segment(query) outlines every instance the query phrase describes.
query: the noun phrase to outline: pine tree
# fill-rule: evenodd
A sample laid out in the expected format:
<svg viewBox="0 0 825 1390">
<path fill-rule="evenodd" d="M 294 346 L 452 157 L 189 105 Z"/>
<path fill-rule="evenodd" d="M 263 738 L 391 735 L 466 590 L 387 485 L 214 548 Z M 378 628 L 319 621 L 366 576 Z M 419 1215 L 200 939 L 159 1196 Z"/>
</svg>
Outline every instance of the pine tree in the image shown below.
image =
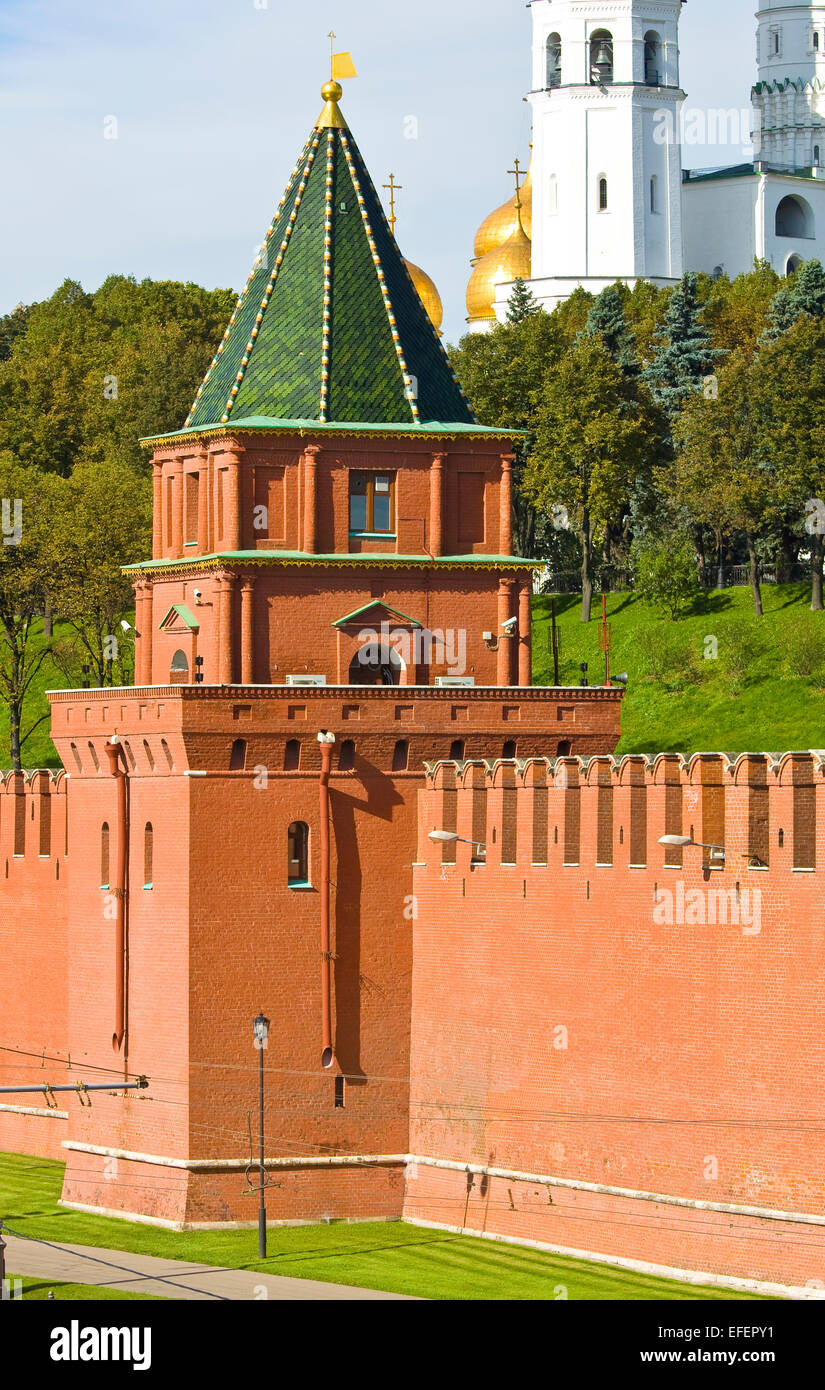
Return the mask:
<svg viewBox="0 0 825 1390">
<path fill-rule="evenodd" d="M 633 374 L 638 367 L 635 333 L 626 318 L 621 292 L 617 286 L 608 286 L 594 300 L 589 312 L 584 334 L 590 337 L 601 336 L 606 350 L 624 372 Z"/>
<path fill-rule="evenodd" d="M 762 341 L 773 341 L 780 337 L 803 315 L 819 320 L 825 316 L 825 270 L 819 260 L 812 259 L 803 263 L 793 277 L 790 285 L 781 288 L 774 297 L 769 308 L 767 325 Z"/>
<path fill-rule="evenodd" d="M 676 417 L 690 395 L 701 390 L 706 377 L 711 374 L 717 361 L 726 355 L 725 350 L 713 347 L 711 330 L 702 322 L 702 308 L 698 295 L 698 273 L 688 271 L 670 297 L 660 329 L 652 363 L 644 369 L 643 376 L 653 395 L 671 417 Z"/>
<path fill-rule="evenodd" d="M 513 284 L 513 288 L 509 300 L 506 318 L 508 323 L 515 324 L 520 323 L 539 312 L 541 308 L 528 286 L 522 277 L 517 277 Z"/>
</svg>

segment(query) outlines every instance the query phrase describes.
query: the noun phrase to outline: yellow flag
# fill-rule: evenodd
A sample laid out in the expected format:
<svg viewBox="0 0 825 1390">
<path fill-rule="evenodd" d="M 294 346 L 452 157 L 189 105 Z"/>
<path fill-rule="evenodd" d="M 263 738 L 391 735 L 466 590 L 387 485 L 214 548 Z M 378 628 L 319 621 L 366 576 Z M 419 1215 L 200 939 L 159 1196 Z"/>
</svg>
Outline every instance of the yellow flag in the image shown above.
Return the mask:
<svg viewBox="0 0 825 1390">
<path fill-rule="evenodd" d="M 357 72 L 350 53 L 346 52 L 332 55 L 332 80 L 338 80 L 357 77 Z"/>
</svg>

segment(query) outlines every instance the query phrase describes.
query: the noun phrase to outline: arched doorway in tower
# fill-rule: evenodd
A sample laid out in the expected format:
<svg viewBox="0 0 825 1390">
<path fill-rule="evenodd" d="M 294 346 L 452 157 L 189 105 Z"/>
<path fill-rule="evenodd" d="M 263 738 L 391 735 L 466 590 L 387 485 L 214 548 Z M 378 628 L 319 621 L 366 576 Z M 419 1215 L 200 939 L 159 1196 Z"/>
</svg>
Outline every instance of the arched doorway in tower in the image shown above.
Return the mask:
<svg viewBox="0 0 825 1390">
<path fill-rule="evenodd" d="M 370 642 L 360 649 L 351 660 L 349 671 L 349 685 L 372 685 L 394 686 L 399 684 L 405 667 L 403 662 L 397 651 L 391 646 L 385 643 L 374 643 Z"/>
<path fill-rule="evenodd" d="M 785 272 L 787 276 L 794 274 L 800 269 L 803 263 L 803 258 L 797 254 L 793 254 L 788 259 Z"/>
<path fill-rule="evenodd" d="M 169 679 L 171 684 L 189 684 L 189 663 L 186 654 L 183 650 L 179 649 L 174 654 L 171 662 Z"/>
</svg>

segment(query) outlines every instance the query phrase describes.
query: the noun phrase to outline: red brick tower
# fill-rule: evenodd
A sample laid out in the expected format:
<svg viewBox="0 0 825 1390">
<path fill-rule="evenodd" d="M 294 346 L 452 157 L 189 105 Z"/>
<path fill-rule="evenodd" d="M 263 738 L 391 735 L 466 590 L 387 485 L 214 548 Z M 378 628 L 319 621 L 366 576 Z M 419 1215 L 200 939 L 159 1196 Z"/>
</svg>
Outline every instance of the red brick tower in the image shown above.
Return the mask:
<svg viewBox="0 0 825 1390">
<path fill-rule="evenodd" d="M 265 1061 L 267 1148 L 278 1183 L 267 1196 L 272 1221 L 400 1214 L 408 1125 L 412 888 L 417 794 L 427 762 L 613 751 L 618 737 L 619 691 L 535 689 L 530 685 L 530 561 L 511 556 L 511 435 L 476 425 L 398 250 L 332 84 L 185 428 L 154 441 L 154 556 L 135 568 L 138 638 L 135 689 L 63 692 L 52 696 L 53 737 L 69 774 L 67 850 L 68 1047 L 90 1078 L 146 1074 L 150 1088 L 70 1110 L 65 1201 L 172 1222 L 254 1221 L 256 1203 L 245 1180 L 258 1081 L 251 1020 L 262 1008 L 273 1022 Z"/>
</svg>

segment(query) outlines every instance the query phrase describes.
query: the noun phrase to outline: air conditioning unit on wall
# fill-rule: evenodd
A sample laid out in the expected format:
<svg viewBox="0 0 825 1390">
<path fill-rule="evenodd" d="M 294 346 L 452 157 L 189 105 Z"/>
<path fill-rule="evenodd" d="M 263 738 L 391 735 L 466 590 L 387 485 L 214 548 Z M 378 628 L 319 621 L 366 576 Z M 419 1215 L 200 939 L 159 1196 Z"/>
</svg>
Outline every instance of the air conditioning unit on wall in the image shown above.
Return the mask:
<svg viewBox="0 0 825 1390">
<path fill-rule="evenodd" d="M 443 676 L 438 676 L 434 678 L 436 687 L 463 688 L 475 687 L 475 678 L 468 676 L 459 677 Z"/>
<path fill-rule="evenodd" d="M 324 686 L 328 683 L 325 675 L 295 674 L 286 676 L 286 686 L 309 686 L 313 687 Z"/>
</svg>

